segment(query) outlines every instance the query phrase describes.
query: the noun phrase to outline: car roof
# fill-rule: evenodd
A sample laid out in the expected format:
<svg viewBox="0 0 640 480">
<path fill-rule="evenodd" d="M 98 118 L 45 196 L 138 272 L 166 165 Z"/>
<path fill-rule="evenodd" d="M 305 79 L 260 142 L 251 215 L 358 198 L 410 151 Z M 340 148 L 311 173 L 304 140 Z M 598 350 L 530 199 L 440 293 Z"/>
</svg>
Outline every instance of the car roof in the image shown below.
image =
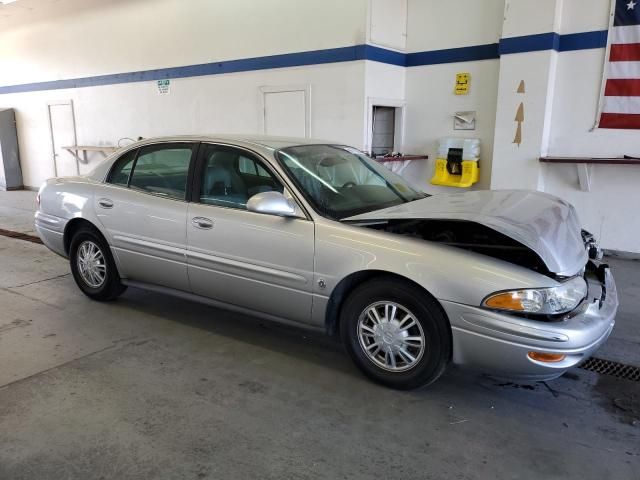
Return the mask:
<svg viewBox="0 0 640 480">
<path fill-rule="evenodd" d="M 166 136 L 160 137 L 146 138 L 125 147 L 141 146 L 158 142 L 183 141 L 205 141 L 244 144 L 250 144 L 274 150 L 293 146 L 315 144 L 340 144 L 340 142 L 296 137 L 273 136 L 261 135 L 239 134 L 221 134 L 219 135 L 196 135 Z"/>
<path fill-rule="evenodd" d="M 305 138 L 271 136 L 244 134 L 223 134 L 221 135 L 188 135 L 155 137 L 145 138 L 130 144 L 124 145 L 108 157 L 106 161 L 98 164 L 94 170 L 85 176 L 97 181 L 102 181 L 106 176 L 114 161 L 127 151 L 144 146 L 159 143 L 182 142 L 212 142 L 226 144 L 252 150 L 259 151 L 264 155 L 269 156 L 276 150 L 293 146 L 319 144 L 340 145 L 340 142 Z"/>
</svg>

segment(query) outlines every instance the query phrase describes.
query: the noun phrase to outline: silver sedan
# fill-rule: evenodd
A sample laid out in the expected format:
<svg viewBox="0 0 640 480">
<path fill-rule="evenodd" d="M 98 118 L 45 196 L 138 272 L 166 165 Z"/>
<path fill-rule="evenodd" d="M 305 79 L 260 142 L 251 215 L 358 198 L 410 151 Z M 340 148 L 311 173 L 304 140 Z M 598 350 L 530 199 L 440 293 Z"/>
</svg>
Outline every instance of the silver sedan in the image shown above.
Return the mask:
<svg viewBox="0 0 640 480">
<path fill-rule="evenodd" d="M 544 193 L 525 191 L 476 191 L 429 196 L 415 190 L 405 181 L 355 149 L 338 144 L 297 139 L 254 137 L 176 137 L 140 141 L 118 151 L 87 176 L 49 179 L 37 195 L 36 229 L 46 246 L 69 259 L 76 285 L 93 300 L 113 300 L 131 285 L 275 320 L 315 328 L 339 336 L 358 367 L 371 379 L 394 388 L 409 389 L 435 382 L 450 362 L 498 375 L 523 380 L 547 380 L 558 376 L 585 359 L 607 339 L 612 330 L 618 303 L 614 281 L 593 236 L 581 228 L 573 206 Z"/>
</svg>

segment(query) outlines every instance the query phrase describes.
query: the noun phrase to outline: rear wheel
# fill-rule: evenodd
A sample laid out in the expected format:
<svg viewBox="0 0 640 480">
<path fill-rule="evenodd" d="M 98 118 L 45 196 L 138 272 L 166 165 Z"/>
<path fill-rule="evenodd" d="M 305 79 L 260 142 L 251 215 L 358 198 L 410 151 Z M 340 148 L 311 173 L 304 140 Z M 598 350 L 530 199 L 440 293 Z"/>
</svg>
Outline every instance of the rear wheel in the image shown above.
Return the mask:
<svg viewBox="0 0 640 480">
<path fill-rule="evenodd" d="M 377 382 L 396 389 L 411 389 L 430 384 L 439 378 L 445 369 L 451 355 L 451 336 L 448 322 L 435 299 L 425 292 L 412 284 L 389 278 L 381 278 L 369 281 L 356 288 L 346 300 L 341 312 L 340 329 L 343 342 L 357 366 L 370 378 Z"/>
<path fill-rule="evenodd" d="M 102 301 L 113 300 L 126 290 L 126 286 L 122 285 L 116 266 L 108 246 L 100 234 L 90 228 L 80 228 L 73 237 L 70 246 L 70 263 L 72 274 L 77 285 L 86 295 L 95 300 Z"/>
</svg>

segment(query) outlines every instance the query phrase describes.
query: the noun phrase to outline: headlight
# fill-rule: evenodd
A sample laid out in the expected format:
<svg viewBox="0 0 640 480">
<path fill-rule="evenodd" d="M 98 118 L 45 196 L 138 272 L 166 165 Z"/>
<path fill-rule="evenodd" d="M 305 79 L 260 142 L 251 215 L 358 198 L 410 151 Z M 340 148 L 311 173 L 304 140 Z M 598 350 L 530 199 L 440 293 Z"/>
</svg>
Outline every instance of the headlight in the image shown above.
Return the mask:
<svg viewBox="0 0 640 480">
<path fill-rule="evenodd" d="M 483 306 L 493 309 L 519 312 L 532 314 L 549 315 L 568 313 L 577 307 L 587 294 L 587 286 L 585 280 L 581 277 L 575 277 L 556 287 L 535 289 L 524 289 L 500 292 L 490 295 L 482 302 Z"/>
</svg>

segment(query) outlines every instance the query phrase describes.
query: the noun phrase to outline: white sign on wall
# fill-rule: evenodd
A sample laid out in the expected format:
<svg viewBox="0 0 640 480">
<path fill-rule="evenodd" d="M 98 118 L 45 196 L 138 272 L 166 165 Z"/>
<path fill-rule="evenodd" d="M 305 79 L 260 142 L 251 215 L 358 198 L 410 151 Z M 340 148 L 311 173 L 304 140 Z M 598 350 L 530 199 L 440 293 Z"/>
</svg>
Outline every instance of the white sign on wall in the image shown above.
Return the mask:
<svg viewBox="0 0 640 480">
<path fill-rule="evenodd" d="M 165 79 L 163 80 L 159 80 L 157 81 L 157 85 L 158 93 L 161 94 L 169 94 L 170 92 L 170 81 L 169 79 Z"/>
</svg>

